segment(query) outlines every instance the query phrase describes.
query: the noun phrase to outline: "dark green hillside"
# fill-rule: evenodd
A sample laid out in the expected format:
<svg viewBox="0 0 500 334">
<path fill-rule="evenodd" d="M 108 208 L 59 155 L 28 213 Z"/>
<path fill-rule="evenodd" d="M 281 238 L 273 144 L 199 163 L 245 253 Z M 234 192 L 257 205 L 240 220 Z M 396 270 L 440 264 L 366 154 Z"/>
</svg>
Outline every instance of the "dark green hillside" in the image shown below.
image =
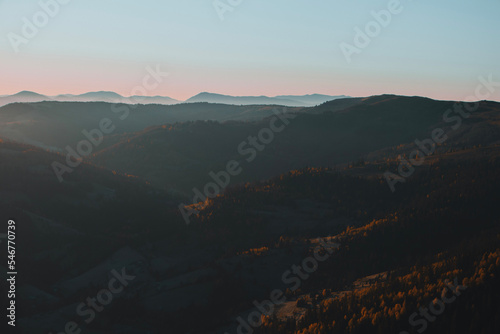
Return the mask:
<svg viewBox="0 0 500 334">
<path fill-rule="evenodd" d="M 0 132 L 4 138 L 53 150 L 62 150 L 68 145 L 74 148 L 79 141 L 86 139 L 82 134 L 83 130 L 99 129 L 100 121 L 104 118 L 110 119 L 115 127 L 113 134 L 120 134 L 140 131 L 148 127 L 164 124 L 197 120 L 210 120 L 223 121 L 232 120 L 251 121 L 258 120 L 273 114 L 273 110 L 282 108 L 278 106 L 236 106 L 219 104 L 199 103 L 171 105 L 131 105 L 96 102 L 40 102 L 38 103 L 15 103 L 0 108 Z M 105 140 L 96 151 L 113 144 L 113 140 Z M 293 111 L 299 111 L 303 108 L 287 108 Z"/>
<path fill-rule="evenodd" d="M 153 128 L 137 133 L 114 137 L 115 145 L 95 154 L 92 158 L 93 163 L 118 171 L 131 173 L 152 182 L 155 186 L 172 187 L 190 195 L 194 187 L 201 189 L 210 181 L 209 173 L 224 170 L 228 161 L 238 160 L 243 168 L 241 175 L 232 179 L 233 184 L 258 180 L 291 170 L 311 166 L 332 167 L 339 164 L 355 163 L 361 159 L 368 160 L 392 159 L 401 154 L 408 154 L 415 148 L 414 141 L 431 138 L 432 130 L 441 127 L 448 137 L 447 141 L 438 148 L 439 152 L 461 149 L 469 145 L 489 145 L 500 141 L 500 104 L 492 102 L 482 102 L 478 110 L 470 117 L 462 120 L 461 126 L 455 131 L 452 127 L 457 123 L 444 121 L 443 116 L 455 103 L 412 97 L 388 96 L 384 95 L 364 99 L 342 110 L 338 110 L 338 105 L 352 104 L 352 99 L 331 101 L 315 109 L 310 109 L 291 120 L 283 131 L 274 135 L 274 140 L 268 144 L 257 155 L 255 161 L 249 162 L 250 154 L 240 155 L 238 148 L 251 136 L 257 136 L 261 130 L 270 127 L 271 117 L 258 122 L 228 122 L 221 124 L 214 122 L 193 122 Z M 252 146 L 247 142 L 241 147 L 248 150 Z M 316 110 L 321 110 L 321 114 L 315 114 Z M 448 117 L 457 117 L 455 113 Z"/>
</svg>

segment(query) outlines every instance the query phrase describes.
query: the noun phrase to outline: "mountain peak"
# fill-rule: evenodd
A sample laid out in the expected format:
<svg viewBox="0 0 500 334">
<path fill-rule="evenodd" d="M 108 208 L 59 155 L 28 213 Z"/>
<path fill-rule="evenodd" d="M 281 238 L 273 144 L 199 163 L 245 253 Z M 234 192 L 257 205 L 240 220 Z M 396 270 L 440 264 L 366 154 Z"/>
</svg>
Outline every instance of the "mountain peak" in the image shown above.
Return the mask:
<svg viewBox="0 0 500 334">
<path fill-rule="evenodd" d="M 115 92 L 109 91 L 97 91 L 93 92 L 88 92 L 80 95 L 78 95 L 83 97 L 88 96 L 100 96 L 118 98 L 123 97 L 123 96 Z"/>
<path fill-rule="evenodd" d="M 21 91 L 17 93 L 12 95 L 12 96 L 16 96 L 20 97 L 22 96 L 26 97 L 30 96 L 37 97 L 47 97 L 45 96 L 35 92 L 29 91 Z"/>
</svg>

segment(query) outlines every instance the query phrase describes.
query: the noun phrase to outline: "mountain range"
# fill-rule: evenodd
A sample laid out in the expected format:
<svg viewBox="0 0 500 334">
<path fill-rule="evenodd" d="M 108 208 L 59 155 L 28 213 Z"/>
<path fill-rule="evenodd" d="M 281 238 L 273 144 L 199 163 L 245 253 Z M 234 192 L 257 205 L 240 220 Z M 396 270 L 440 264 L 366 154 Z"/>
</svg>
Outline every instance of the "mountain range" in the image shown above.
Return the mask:
<svg viewBox="0 0 500 334">
<path fill-rule="evenodd" d="M 500 179 L 500 102 L 481 101 L 470 117 L 448 123 L 442 117 L 457 104 L 453 101 L 437 101 L 425 98 L 383 95 L 364 98 L 339 99 L 313 107 L 281 108 L 260 105 L 242 106 L 207 103 L 194 103 L 165 106 L 158 105 L 120 106 L 116 115 L 112 103 L 48 102 L 10 104 L 0 108 L 0 206 L 3 221 L 15 218 L 23 243 L 15 250 L 23 277 L 16 289 L 16 303 L 29 306 L 19 313 L 19 333 L 39 334 L 59 332 L 75 317 L 75 307 L 107 286 L 113 269 L 136 277 L 88 329 L 96 333 L 114 333 L 118 322 L 122 333 L 158 333 L 157 328 L 168 328 L 168 333 L 238 334 L 239 321 L 259 309 L 277 288 L 283 292 L 283 301 L 253 334 L 374 333 L 399 333 L 408 328 L 412 314 L 442 295 L 444 281 L 457 281 L 468 287 L 427 330 L 427 334 L 498 333 L 500 270 L 498 191 Z M 110 118 L 117 129 L 106 135 L 78 167 L 64 175 L 64 182 L 59 182 L 51 165 L 68 163 L 65 148 L 85 139 L 82 130 L 96 129 L 103 118 Z M 436 129 L 444 129 L 447 139 L 435 147 L 434 155 L 416 157 L 418 167 L 392 193 L 383 177 L 386 170 L 399 174 L 401 158 L 411 159 L 417 140 L 431 139 Z M 192 198 L 217 176 L 220 183 L 229 160 L 240 164 L 242 173 L 231 178 L 227 189 L 201 205 Z M 272 126 L 276 111 L 293 114 L 288 124 L 269 141 L 261 135 Z M 260 137 L 267 141 L 251 164 L 239 150 L 239 145 L 248 153 L 250 137 Z M 286 274 L 299 265 L 308 270 L 299 287 L 291 284 L 300 276 Z M 5 263 L 0 265 L 0 290 L 8 291 Z M 197 206 L 187 225 L 179 209 Z M 317 255 L 320 260 L 312 271 L 305 261 Z M 482 321 L 477 315 L 491 313 L 493 321 Z M 126 106 L 130 113 L 125 120 L 118 119 Z M 455 326 L 468 329 L 464 332 L 446 330 Z"/>
<path fill-rule="evenodd" d="M 337 96 L 333 96 L 317 94 L 297 96 L 298 95 L 283 95 L 274 97 L 260 96 L 231 96 L 204 92 L 192 97 L 184 102 L 186 103 L 199 102 L 219 103 L 223 104 L 244 105 L 271 105 L 294 106 L 298 107 L 301 106 L 314 106 L 333 100 L 341 98 L 346 98 L 348 97 L 343 95 Z"/>
<path fill-rule="evenodd" d="M 100 102 L 57 102 L 15 103 L 0 107 L 0 211 L 3 221 L 17 220 L 16 233 L 23 237 L 15 251 L 23 277 L 16 286 L 16 304 L 26 305 L 18 315 L 19 334 L 61 333 L 71 320 L 85 327 L 85 318 L 75 317 L 75 308 L 91 296 L 101 296 L 113 270 L 135 277 L 88 328 L 88 332 L 105 333 L 155 333 L 191 333 L 318 334 L 418 332 L 408 327 L 423 305 L 433 305 L 448 280 L 468 287 L 427 329 L 427 334 L 498 333 L 500 312 L 496 296 L 500 294 L 500 215 L 498 208 L 500 176 L 500 102 L 480 101 L 470 116 L 462 119 L 448 113 L 457 108 L 457 102 L 391 95 L 338 99 L 312 107 L 287 108 L 265 105 L 240 106 L 214 103 L 189 103 L 173 105 L 129 105 Z M 93 131 L 93 150 L 59 182 L 52 165 L 68 165 L 67 147 L 78 150 L 77 142 L 88 139 L 81 130 Z M 273 305 L 273 315 L 264 317 L 259 328 L 241 331 L 241 321 L 270 304 L 266 302 L 279 289 L 284 303 Z M 427 142 L 442 130 L 446 139 L 435 146 L 431 155 L 414 155 L 415 149 L 424 150 L 416 141 Z M 213 182 L 229 184 L 221 193 L 204 201 L 197 194 Z M 387 171 L 408 175 L 392 193 L 383 174 Z M 116 128 L 97 140 L 95 133 L 104 118 L 112 121 Z M 0 290 L 8 291 L 6 262 L 0 265 Z M 228 179 L 228 162 L 237 162 L 242 171 Z M 401 165 L 404 160 L 415 161 L 411 175 Z M 196 208 L 187 222 L 181 209 Z M 276 118 L 288 116 L 289 124 L 283 126 Z M 481 314 L 491 314 L 492 321 L 482 321 Z M 255 160 L 248 159 L 255 147 Z M 24 94 L 26 98 L 40 98 L 32 94 Z M 269 140 L 269 128 L 276 131 Z"/>
<path fill-rule="evenodd" d="M 345 98 L 348 96 L 334 96 L 317 94 L 307 95 L 286 95 L 273 97 L 261 96 L 248 96 L 238 97 L 204 92 L 183 101 L 164 96 L 135 96 L 125 97 L 117 93 L 104 91 L 90 92 L 78 95 L 68 94 L 62 94 L 54 96 L 48 96 L 29 91 L 23 91 L 15 94 L 0 96 L 0 107 L 12 103 L 28 103 L 48 101 L 69 102 L 102 102 L 115 103 L 138 104 L 158 104 L 167 105 L 183 103 L 196 103 L 201 102 L 240 105 L 271 105 L 294 106 L 298 107 L 319 105 L 325 102 L 341 98 Z"/>
<path fill-rule="evenodd" d="M 110 119 L 115 127 L 86 159 L 91 163 L 122 173 L 132 174 L 150 182 L 157 187 L 169 189 L 186 194 L 194 187 L 200 187 L 206 184 L 208 172 L 222 169 L 229 160 L 246 161 L 238 152 L 238 145 L 267 127 L 276 113 L 290 113 L 296 116 L 293 122 L 260 152 L 257 159 L 232 181 L 236 183 L 265 179 L 286 171 L 311 165 L 331 167 L 368 159 L 372 160 L 405 153 L 413 148 L 415 139 L 430 138 L 432 129 L 449 127 L 442 117 L 454 105 L 454 101 L 438 101 L 426 98 L 387 95 L 363 98 L 347 98 L 330 101 L 315 107 L 280 108 L 266 105 L 239 106 L 213 103 L 191 103 L 172 105 L 139 105 L 134 108 L 102 102 L 48 102 L 11 104 L 0 108 L 0 133 L 2 138 L 66 154 L 68 145 L 73 147 L 86 138 L 82 132 L 97 128 L 101 119 Z M 483 101 L 479 110 L 456 130 L 449 133 L 445 149 L 461 148 L 465 142 L 469 145 L 491 145 L 500 138 L 500 129 L 497 125 L 500 103 Z M 128 108 L 127 117 L 120 120 L 121 108 Z"/>
</svg>

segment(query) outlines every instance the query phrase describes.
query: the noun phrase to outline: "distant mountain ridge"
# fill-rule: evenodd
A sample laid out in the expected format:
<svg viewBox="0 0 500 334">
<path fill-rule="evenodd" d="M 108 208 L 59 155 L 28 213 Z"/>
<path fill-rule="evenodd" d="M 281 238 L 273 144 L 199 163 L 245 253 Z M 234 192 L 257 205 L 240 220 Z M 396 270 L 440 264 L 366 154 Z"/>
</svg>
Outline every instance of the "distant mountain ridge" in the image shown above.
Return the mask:
<svg viewBox="0 0 500 334">
<path fill-rule="evenodd" d="M 40 102 L 50 100 L 52 99 L 48 97 L 40 94 L 28 91 L 21 91 L 21 92 L 11 95 L 0 96 L 0 106 L 6 105 L 12 103 L 27 103 Z"/>
<path fill-rule="evenodd" d="M 52 97 L 53 100 L 63 102 L 102 102 L 115 103 L 138 104 L 159 104 L 168 105 L 182 102 L 172 98 L 164 96 L 137 96 L 125 97 L 119 94 L 112 92 L 101 91 L 99 92 L 92 92 L 86 93 L 79 95 L 72 95 L 68 94 Z"/>
<path fill-rule="evenodd" d="M 48 96 L 28 91 L 23 91 L 13 95 L 1 96 L 0 99 L 0 107 L 12 103 L 32 103 L 48 101 L 67 102 L 102 102 L 115 103 L 138 104 L 158 104 L 169 105 L 182 102 L 165 96 L 137 96 L 125 97 L 117 93 L 104 91 L 94 92 L 90 92 L 78 95 L 68 94 L 62 94 L 55 96 Z"/>
<path fill-rule="evenodd" d="M 78 95 L 70 94 L 62 94 L 55 96 L 48 96 L 29 91 L 23 91 L 12 95 L 6 95 L 0 96 L 0 107 L 12 103 L 31 103 L 47 101 L 68 102 L 103 102 L 114 103 L 137 104 L 154 104 L 169 105 L 181 103 L 197 103 L 201 102 L 238 105 L 277 105 L 295 107 L 309 107 L 319 105 L 329 101 L 348 97 L 343 95 L 335 96 L 317 94 L 307 95 L 285 95 L 273 97 L 261 96 L 233 96 L 203 92 L 192 97 L 184 101 L 177 100 L 166 96 L 137 96 L 125 97 L 117 93 L 106 91 L 90 92 Z"/>
<path fill-rule="evenodd" d="M 316 94 L 310 95 L 285 95 L 273 97 L 263 96 L 233 96 L 225 95 L 203 92 L 185 101 L 187 103 L 200 102 L 217 103 L 241 105 L 249 105 L 253 104 L 260 105 L 278 105 L 300 107 L 305 107 L 314 106 L 333 100 L 341 98 L 348 98 L 348 96 L 341 95 L 339 96 L 333 96 Z"/>
</svg>

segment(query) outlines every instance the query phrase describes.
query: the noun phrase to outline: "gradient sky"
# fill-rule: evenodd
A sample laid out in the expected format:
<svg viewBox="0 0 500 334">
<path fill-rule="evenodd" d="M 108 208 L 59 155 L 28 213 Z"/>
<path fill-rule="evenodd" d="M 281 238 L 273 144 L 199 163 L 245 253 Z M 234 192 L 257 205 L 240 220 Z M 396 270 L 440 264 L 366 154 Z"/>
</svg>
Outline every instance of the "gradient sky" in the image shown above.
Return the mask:
<svg viewBox="0 0 500 334">
<path fill-rule="evenodd" d="M 163 95 L 182 100 L 203 91 L 234 95 L 324 94 L 362 96 L 386 93 L 426 96 L 439 99 L 462 100 L 473 94 L 479 77 L 491 74 L 500 82 L 500 0 L 400 0 L 404 10 L 358 55 L 354 55 L 352 63 L 347 63 L 339 47 L 342 42 L 352 43 L 356 26 L 363 28 L 372 18 L 369 12 L 386 8 L 389 0 L 245 0 L 221 21 L 210 0 L 73 0 L 61 7 L 60 12 L 26 45 L 21 45 L 19 54 L 14 52 L 7 36 L 12 32 L 20 35 L 24 17 L 30 19 L 41 9 L 37 0 L 0 0 L 0 95 L 12 94 L 26 89 L 49 95 L 107 90 L 129 96 L 133 88 L 142 82 L 146 66 L 158 64 L 171 74 L 162 85 L 147 95 Z M 489 99 L 500 101 L 500 91 Z"/>
</svg>

